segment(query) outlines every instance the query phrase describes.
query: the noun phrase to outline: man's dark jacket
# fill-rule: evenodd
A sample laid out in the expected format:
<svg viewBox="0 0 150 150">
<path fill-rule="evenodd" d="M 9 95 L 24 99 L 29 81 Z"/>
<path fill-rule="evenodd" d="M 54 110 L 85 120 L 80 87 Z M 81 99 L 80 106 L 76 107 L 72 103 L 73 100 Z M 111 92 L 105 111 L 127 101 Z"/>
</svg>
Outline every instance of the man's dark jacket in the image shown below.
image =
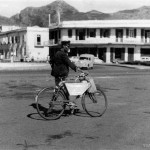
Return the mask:
<svg viewBox="0 0 150 150">
<path fill-rule="evenodd" d="M 55 77 L 62 77 L 66 76 L 67 77 L 69 73 L 69 67 L 75 71 L 76 71 L 76 67 L 74 63 L 72 63 L 65 52 L 60 50 L 61 51 L 57 51 L 54 57 L 50 59 L 50 63 L 52 68 L 51 75 Z"/>
</svg>

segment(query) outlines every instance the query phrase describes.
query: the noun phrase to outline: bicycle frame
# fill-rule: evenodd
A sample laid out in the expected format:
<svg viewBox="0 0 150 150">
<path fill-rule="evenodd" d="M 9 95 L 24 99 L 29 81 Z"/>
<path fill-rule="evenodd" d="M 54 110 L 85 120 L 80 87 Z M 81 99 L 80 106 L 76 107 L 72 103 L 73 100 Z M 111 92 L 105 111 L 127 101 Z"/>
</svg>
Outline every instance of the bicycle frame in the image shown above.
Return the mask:
<svg viewBox="0 0 150 150">
<path fill-rule="evenodd" d="M 62 91 L 67 101 L 68 99 L 69 101 L 69 94 L 67 89 L 65 85 L 66 81 L 62 80 L 62 77 L 60 77 L 60 81 L 61 80 L 57 88 L 56 96 L 56 98 L 58 94 L 61 90 Z M 75 83 L 78 79 L 80 82 L 80 83 L 85 82 L 83 81 L 90 83 L 90 86 L 89 87 L 83 94 L 89 93 L 90 94 L 88 91 L 88 90 L 91 86 L 91 84 L 87 78 L 85 77 L 89 74 L 83 72 L 75 78 Z"/>
<path fill-rule="evenodd" d="M 75 102 L 78 98 L 81 98 L 81 103 L 83 108 L 90 116 L 94 117 L 103 115 L 106 110 L 107 106 L 107 99 L 104 92 L 100 89 L 94 93 L 93 93 L 89 90 L 92 85 L 91 81 L 89 80 L 92 78 L 86 78 L 86 77 L 88 74 L 82 72 L 75 80 L 75 81 L 79 80 L 79 84 L 75 84 L 73 86 L 74 89 L 75 85 L 78 90 L 76 91 L 75 89 L 73 94 L 72 90 L 71 93 L 68 87 L 70 86 L 70 90 L 71 89 L 72 89 L 70 85 L 68 84 L 69 86 L 67 86 L 67 82 L 60 78 L 60 82 L 58 86 L 55 87 L 55 92 L 54 90 L 53 95 L 49 93 L 50 88 L 45 88 L 38 92 L 38 93 L 35 98 L 36 102 L 37 111 L 41 117 L 47 120 L 54 120 L 60 118 L 60 117 L 64 112 L 66 108 L 67 105 L 71 111 L 71 113 L 75 113 L 73 112 L 79 110 Z M 95 96 L 95 93 L 99 93 L 102 97 L 102 99 L 104 103 L 104 107 L 102 107 L 102 113 L 100 108 L 101 106 L 101 104 L 99 105 L 97 105 L 99 101 L 101 100 L 94 97 L 98 95 L 96 94 Z M 95 107 L 89 107 L 91 103 L 92 102 L 96 107 L 98 106 L 98 109 L 96 109 L 96 111 L 90 110 L 91 108 L 93 109 L 94 108 L 95 109 Z M 69 100 L 69 96 L 71 96 L 75 97 L 75 99 L 70 97 L 70 99 Z M 82 90 L 80 92 L 79 89 L 81 86 Z M 86 82 L 86 84 L 85 84 L 81 82 Z M 90 100 L 89 103 L 86 102 L 89 100 Z M 88 98 L 88 97 L 91 98 L 89 99 Z"/>
</svg>

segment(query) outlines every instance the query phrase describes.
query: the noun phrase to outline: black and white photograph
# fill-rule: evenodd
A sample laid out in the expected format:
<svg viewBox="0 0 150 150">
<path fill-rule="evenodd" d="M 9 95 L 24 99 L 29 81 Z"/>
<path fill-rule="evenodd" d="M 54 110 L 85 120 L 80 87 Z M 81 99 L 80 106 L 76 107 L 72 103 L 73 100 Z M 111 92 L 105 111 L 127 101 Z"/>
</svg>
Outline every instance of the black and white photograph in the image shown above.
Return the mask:
<svg viewBox="0 0 150 150">
<path fill-rule="evenodd" d="M 0 0 L 0 101 L 0 150 L 150 150 L 150 0 L 132 0 L 128 1 L 120 0 Z"/>
</svg>

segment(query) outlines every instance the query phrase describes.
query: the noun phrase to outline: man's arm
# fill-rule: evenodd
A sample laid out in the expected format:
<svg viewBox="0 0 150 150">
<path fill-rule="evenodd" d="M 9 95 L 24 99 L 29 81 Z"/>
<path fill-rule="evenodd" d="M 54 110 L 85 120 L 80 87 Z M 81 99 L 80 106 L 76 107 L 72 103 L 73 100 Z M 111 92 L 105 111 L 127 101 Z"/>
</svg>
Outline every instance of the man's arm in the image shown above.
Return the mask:
<svg viewBox="0 0 150 150">
<path fill-rule="evenodd" d="M 63 60 L 66 65 L 70 67 L 70 68 L 76 72 L 77 70 L 77 69 L 76 65 L 72 62 L 70 61 L 69 57 L 65 54 L 63 54 L 62 57 Z"/>
</svg>

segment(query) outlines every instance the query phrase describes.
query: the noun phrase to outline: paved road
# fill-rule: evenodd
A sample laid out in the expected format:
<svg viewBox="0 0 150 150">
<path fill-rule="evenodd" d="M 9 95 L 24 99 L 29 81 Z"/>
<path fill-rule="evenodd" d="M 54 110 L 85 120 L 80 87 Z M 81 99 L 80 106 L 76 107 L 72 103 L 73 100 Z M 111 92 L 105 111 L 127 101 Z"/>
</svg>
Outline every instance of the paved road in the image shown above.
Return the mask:
<svg viewBox="0 0 150 150">
<path fill-rule="evenodd" d="M 122 67 L 105 65 L 95 66 L 94 70 L 89 71 L 92 76 L 94 76 L 96 82 L 99 83 L 107 95 L 109 104 L 107 112 L 100 118 L 92 118 L 84 114 L 79 114 L 76 116 L 62 117 L 58 120 L 54 121 L 46 121 L 40 118 L 33 106 L 30 104 L 34 104 L 34 97 L 38 90 L 46 86 L 54 86 L 53 78 L 49 76 L 50 72 L 48 69 L 40 70 L 4 71 L 0 71 L 0 93 L 1 97 L 0 114 L 0 150 L 51 150 L 49 149 L 56 150 L 137 150 L 150 149 L 150 108 L 150 104 L 149 100 L 150 94 L 150 70 L 145 70 Z M 71 71 L 70 79 L 76 74 L 72 71 Z"/>
</svg>

